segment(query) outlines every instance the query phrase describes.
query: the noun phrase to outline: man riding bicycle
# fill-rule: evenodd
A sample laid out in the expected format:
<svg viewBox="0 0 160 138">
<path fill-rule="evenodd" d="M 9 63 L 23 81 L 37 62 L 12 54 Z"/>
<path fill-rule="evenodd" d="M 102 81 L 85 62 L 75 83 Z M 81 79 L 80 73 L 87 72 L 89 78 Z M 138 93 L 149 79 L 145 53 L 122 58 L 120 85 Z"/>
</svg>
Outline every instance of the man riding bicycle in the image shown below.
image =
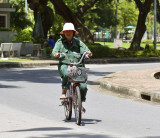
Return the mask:
<svg viewBox="0 0 160 138">
<path fill-rule="evenodd" d="M 82 54 L 87 51 L 88 55 L 91 56 L 92 56 L 92 54 L 88 47 L 81 41 L 73 37 L 79 33 L 75 30 L 73 23 L 65 23 L 63 27 L 63 30 L 59 33 L 64 35 L 64 37 L 59 39 L 56 43 L 51 55 L 53 59 L 54 58 L 59 58 L 59 62 L 58 69 L 60 75 L 62 79 L 62 94 L 60 97 L 60 99 L 62 99 L 66 98 L 66 93 L 69 88 L 70 84 L 70 83 L 68 80 L 68 74 L 67 70 L 68 60 L 64 57 L 60 58 L 60 53 L 65 53 L 71 62 L 76 62 L 78 61 L 80 57 L 79 56 L 70 56 L 76 53 L 79 54 L 78 53 Z M 82 83 L 81 82 L 80 87 L 82 102 L 85 102 L 86 98 L 87 89 L 87 85 L 86 83 Z M 84 61 L 83 63 L 78 66 L 84 66 Z M 85 112 L 85 110 L 83 107 L 83 112 Z"/>
</svg>

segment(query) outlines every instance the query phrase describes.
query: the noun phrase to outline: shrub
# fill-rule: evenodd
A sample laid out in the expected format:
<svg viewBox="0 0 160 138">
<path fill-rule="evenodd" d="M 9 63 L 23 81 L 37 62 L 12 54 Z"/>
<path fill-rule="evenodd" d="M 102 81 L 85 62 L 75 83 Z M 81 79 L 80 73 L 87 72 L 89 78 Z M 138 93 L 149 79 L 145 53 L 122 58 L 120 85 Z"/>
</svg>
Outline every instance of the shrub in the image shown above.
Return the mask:
<svg viewBox="0 0 160 138">
<path fill-rule="evenodd" d="M 150 44 L 148 43 L 153 43 L 153 40 L 145 39 L 143 39 L 142 42 L 145 43 Z"/>
<path fill-rule="evenodd" d="M 12 31 L 12 29 L 4 27 L 0 27 L 0 31 Z"/>
<path fill-rule="evenodd" d="M 154 51 L 154 47 L 149 45 L 150 44 L 146 44 L 144 51 L 147 52 L 149 52 Z"/>
<path fill-rule="evenodd" d="M 110 53 L 110 49 L 107 47 L 100 45 L 102 44 L 96 44 L 98 43 L 94 44 L 87 43 L 86 45 L 87 45 L 92 52 L 93 54 L 93 58 L 102 58 L 106 57 L 107 54 L 108 56 L 112 53 Z"/>
<path fill-rule="evenodd" d="M 120 49 L 110 48 L 106 46 L 102 46 L 101 44 L 96 43 L 92 44 L 90 43 L 86 43 L 86 44 L 89 48 L 93 54 L 92 58 L 105 58 L 109 57 L 114 58 L 112 57 L 116 58 L 120 58 L 133 57 L 159 57 L 160 55 L 160 51 L 158 50 L 154 50 L 154 47 L 152 46 L 146 45 L 145 49 L 140 51 L 134 51 L 123 49 L 122 50 Z M 44 48 L 47 56 L 50 57 L 52 50 L 52 48 L 48 47 L 46 47 Z"/>
<path fill-rule="evenodd" d="M 47 57 L 50 57 L 52 52 L 52 48 L 50 47 L 45 47 L 44 50 L 46 54 Z"/>
<path fill-rule="evenodd" d="M 93 53 L 93 57 L 91 58 L 100 58 L 113 57 L 117 58 L 132 57 L 156 57 L 160 56 L 160 51 L 158 50 L 154 50 L 154 47 L 152 46 L 146 45 L 145 49 L 140 51 L 136 51 L 126 50 L 125 49 L 123 50 L 111 48 L 109 48 L 105 46 L 103 46 L 99 44 L 87 44 L 87 45 L 92 52 Z"/>
<path fill-rule="evenodd" d="M 25 42 L 34 42 L 35 40 L 32 36 L 32 32 L 34 31 L 30 28 L 27 28 L 23 30 L 17 32 L 15 39 L 12 41 Z"/>
</svg>

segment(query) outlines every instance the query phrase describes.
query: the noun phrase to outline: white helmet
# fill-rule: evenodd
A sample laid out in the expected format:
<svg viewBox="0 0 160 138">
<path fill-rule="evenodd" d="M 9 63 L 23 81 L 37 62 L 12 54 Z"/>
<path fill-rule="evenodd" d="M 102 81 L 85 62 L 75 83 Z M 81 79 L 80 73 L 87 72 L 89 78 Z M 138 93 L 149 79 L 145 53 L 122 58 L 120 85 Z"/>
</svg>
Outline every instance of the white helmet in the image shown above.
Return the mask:
<svg viewBox="0 0 160 138">
<path fill-rule="evenodd" d="M 72 30 L 76 32 L 75 33 L 76 36 L 79 32 L 75 30 L 75 28 L 73 24 L 71 23 L 65 23 L 63 27 L 63 29 L 60 33 L 60 34 L 64 34 L 64 31 L 68 30 Z"/>
</svg>

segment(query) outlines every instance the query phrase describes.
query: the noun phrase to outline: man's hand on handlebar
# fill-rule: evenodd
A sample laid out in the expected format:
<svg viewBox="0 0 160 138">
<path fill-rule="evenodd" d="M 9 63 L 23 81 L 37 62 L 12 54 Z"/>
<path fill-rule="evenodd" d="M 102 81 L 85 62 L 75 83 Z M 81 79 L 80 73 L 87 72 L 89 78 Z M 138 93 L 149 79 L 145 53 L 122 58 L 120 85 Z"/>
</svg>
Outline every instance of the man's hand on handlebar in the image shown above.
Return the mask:
<svg viewBox="0 0 160 138">
<path fill-rule="evenodd" d="M 86 53 L 90 56 L 92 56 L 92 53 L 93 52 L 89 51 Z"/>
<path fill-rule="evenodd" d="M 60 52 L 59 54 L 58 52 L 54 54 L 54 57 L 59 58 L 60 56 Z"/>
</svg>

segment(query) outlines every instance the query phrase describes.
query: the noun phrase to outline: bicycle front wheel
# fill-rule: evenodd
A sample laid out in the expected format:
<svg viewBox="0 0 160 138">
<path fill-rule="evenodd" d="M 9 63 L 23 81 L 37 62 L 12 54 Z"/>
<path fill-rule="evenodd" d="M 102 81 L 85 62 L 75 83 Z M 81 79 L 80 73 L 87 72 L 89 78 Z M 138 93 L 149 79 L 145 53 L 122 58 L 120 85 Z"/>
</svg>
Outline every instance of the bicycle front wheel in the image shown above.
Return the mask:
<svg viewBox="0 0 160 138">
<path fill-rule="evenodd" d="M 76 121 L 77 125 L 80 125 L 81 123 L 81 110 L 82 106 L 81 97 L 80 90 L 79 86 L 76 86 L 74 92 L 74 108 Z"/>
<path fill-rule="evenodd" d="M 70 120 L 72 115 L 72 99 L 71 98 L 67 98 L 66 100 L 65 98 L 64 106 L 64 110 L 66 118 L 66 120 Z"/>
</svg>

